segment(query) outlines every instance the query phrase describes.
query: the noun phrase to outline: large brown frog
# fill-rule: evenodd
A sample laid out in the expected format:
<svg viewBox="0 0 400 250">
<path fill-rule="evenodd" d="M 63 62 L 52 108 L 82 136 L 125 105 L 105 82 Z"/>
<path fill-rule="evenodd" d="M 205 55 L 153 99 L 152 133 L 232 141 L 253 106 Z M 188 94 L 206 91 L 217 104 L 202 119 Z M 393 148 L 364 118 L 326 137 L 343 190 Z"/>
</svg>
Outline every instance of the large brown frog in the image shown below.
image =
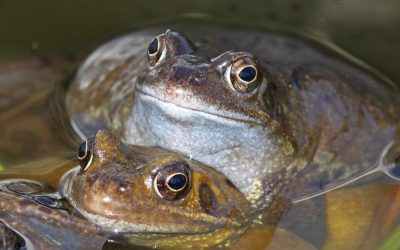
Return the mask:
<svg viewBox="0 0 400 250">
<path fill-rule="evenodd" d="M 230 182 L 225 176 L 212 169 L 192 160 L 161 149 L 135 146 L 129 148 L 123 144 L 113 135 L 106 131 L 98 131 L 95 137 L 90 137 L 81 146 L 79 150 L 79 156 L 81 168 L 72 170 L 64 179 L 61 188 L 63 194 L 84 217 L 98 225 L 105 231 L 118 233 L 118 237 L 137 245 L 162 248 L 191 247 L 201 248 L 216 245 L 224 245 L 235 239 L 244 232 L 252 221 L 252 210 L 247 200 Z"/>
<path fill-rule="evenodd" d="M 391 171 L 400 153 L 400 96 L 397 90 L 386 85 L 377 78 L 348 62 L 322 53 L 299 40 L 287 36 L 266 32 L 232 31 L 193 25 L 176 27 L 181 33 L 171 30 L 153 29 L 141 31 L 114 40 L 97 49 L 83 64 L 69 90 L 67 101 L 67 107 L 75 129 L 83 135 L 87 135 L 100 128 L 107 127 L 118 133 L 127 143 L 159 146 L 186 154 L 222 172 L 237 186 L 256 207 L 267 207 L 274 195 L 287 180 L 296 181 L 286 192 L 294 201 L 342 184 L 354 178 L 379 169 L 395 177 Z"/>
</svg>

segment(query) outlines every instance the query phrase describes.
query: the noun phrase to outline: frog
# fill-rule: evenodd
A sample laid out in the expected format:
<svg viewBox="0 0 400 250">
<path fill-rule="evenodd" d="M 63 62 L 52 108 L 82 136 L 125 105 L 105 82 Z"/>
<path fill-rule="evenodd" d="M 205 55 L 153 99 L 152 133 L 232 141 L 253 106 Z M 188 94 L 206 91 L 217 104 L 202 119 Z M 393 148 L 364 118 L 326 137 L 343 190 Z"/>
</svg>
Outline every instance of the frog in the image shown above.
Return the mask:
<svg viewBox="0 0 400 250">
<path fill-rule="evenodd" d="M 54 190 L 60 187 L 60 180 L 66 171 L 75 165 L 75 150 L 71 157 L 70 147 L 77 145 L 76 139 L 65 122 L 62 103 L 58 103 L 62 95 L 63 82 L 70 76 L 78 64 L 79 57 L 62 56 L 58 55 L 50 58 L 43 58 L 0 64 L 1 74 L 1 85 L 0 94 L 3 98 L 0 107 L 3 111 L 0 117 L 1 123 L 0 148 L 1 155 L 9 156 L 11 160 L 5 165 L 6 169 L 0 170 L 0 186 L 4 185 L 6 192 L 0 191 L 0 223 L 1 237 L 0 244 L 5 247 L 17 248 L 24 241 L 31 246 L 41 249 L 60 249 L 60 245 L 67 249 L 81 249 L 91 243 L 91 249 L 100 249 L 104 241 L 105 235 L 115 234 L 112 227 L 100 230 L 98 225 L 71 214 L 61 212 L 55 207 L 40 203 L 42 199 L 46 200 L 55 198 L 46 193 L 34 183 L 35 190 L 27 193 L 26 189 L 30 189 L 33 180 L 43 184 Z M 133 145 L 132 148 L 136 153 L 135 157 L 144 154 L 150 160 L 153 154 L 158 155 L 160 165 L 164 155 L 171 157 L 165 161 L 173 160 L 176 164 L 180 163 L 194 175 L 193 185 L 198 182 L 197 178 L 208 179 L 207 186 L 203 185 L 201 196 L 204 203 L 209 197 L 213 204 L 200 204 L 204 206 L 210 205 L 210 213 L 216 213 L 215 227 L 221 227 L 220 232 L 216 234 L 221 242 L 228 238 L 234 242 L 247 228 L 247 223 L 241 224 L 233 219 L 227 221 L 234 224 L 224 232 L 223 226 L 225 209 L 230 210 L 232 201 L 239 200 L 234 208 L 243 207 L 244 212 L 248 208 L 245 198 L 221 174 L 214 171 L 207 171 L 206 177 L 203 165 L 189 161 L 187 163 L 177 156 L 159 149 L 147 148 L 135 149 Z M 98 172 L 110 178 L 123 175 L 112 172 L 110 168 L 106 170 L 99 166 Z M 234 198 L 229 197 L 223 207 L 213 212 L 222 200 L 222 190 Z M 102 156 L 101 160 L 97 158 L 93 164 L 102 165 L 105 159 L 109 161 L 115 160 L 113 155 Z M 105 144 L 103 150 L 116 150 L 116 140 L 114 136 L 109 145 Z M 77 229 L 93 240 L 87 242 L 77 233 Z M 100 133 L 96 137 L 111 137 L 111 135 Z M 207 240 L 212 244 L 213 228 L 209 232 L 211 238 Z M 196 202 L 191 202 L 192 209 L 196 211 Z M 206 195 L 214 195 L 217 190 L 219 199 Z M 212 183 L 217 180 L 222 182 L 216 186 Z M 240 218 L 241 222 L 252 219 L 248 218 Z M 165 234 L 172 228 L 165 228 Z M 27 218 L 31 218 L 32 223 L 28 223 Z M 192 199 L 200 193 L 191 195 Z M 148 206 L 150 210 L 157 208 Z M 192 211 L 194 216 L 199 213 Z M 62 110 L 52 110 L 58 107 Z M 32 142 L 36 147 L 30 147 Z M 170 203 L 172 208 L 176 203 Z M 187 221 L 189 227 L 190 217 Z M 193 234 L 194 239 L 198 234 Z M 22 240 L 18 235 L 22 234 Z M 143 196 L 138 198 L 147 199 Z M 242 225 L 243 229 L 239 230 Z"/>
<path fill-rule="evenodd" d="M 58 185 L 59 193 L 53 193 L 53 185 L 43 184 L 44 180 L 35 174 L 25 175 L 23 179 L 8 179 L 0 182 L 0 241 L 3 245 L 16 248 L 23 245 L 24 240 L 36 248 L 51 249 L 102 249 L 105 242 L 113 242 L 113 246 L 128 247 L 155 247 L 163 249 L 182 248 L 191 246 L 196 249 L 240 249 L 244 247 L 287 249 L 294 245 L 303 249 L 319 249 L 315 233 L 311 237 L 303 234 L 304 226 L 308 229 L 323 233 L 325 229 L 319 225 L 325 209 L 332 209 L 336 214 L 327 220 L 328 225 L 346 219 L 347 205 L 339 209 L 335 206 L 325 206 L 314 199 L 294 204 L 294 209 L 287 213 L 287 208 L 279 204 L 267 212 L 268 219 L 263 222 L 244 196 L 224 175 L 200 163 L 164 149 L 123 144 L 117 137 L 108 131 L 100 131 L 94 136 L 89 138 L 79 146 L 76 163 L 81 164 L 65 173 Z M 356 194 L 343 192 L 329 193 L 327 199 L 340 204 L 343 195 L 362 204 L 376 189 L 368 187 L 367 192 L 363 189 L 358 189 Z M 179 197 L 179 184 L 185 187 L 184 180 L 191 180 L 192 196 L 197 196 L 198 202 L 185 202 L 186 197 Z M 204 218 L 204 213 L 211 213 L 210 205 L 216 216 L 200 226 L 209 227 L 208 233 L 202 233 L 195 230 L 200 218 Z M 352 204 L 357 208 L 356 213 L 365 217 L 371 216 L 370 208 Z M 328 243 L 338 244 L 355 233 L 350 228 L 348 233 Z M 205 182 L 211 187 L 212 193 L 199 191 Z M 191 177 L 182 171 L 185 164 L 190 167 Z M 187 220 L 179 220 L 180 212 L 187 216 Z M 166 186 L 174 189 L 175 194 L 171 195 L 170 189 L 160 189 Z M 145 225 L 131 219 L 143 218 Z M 168 218 L 170 224 L 162 223 L 163 218 Z M 156 233 L 150 230 L 155 227 L 162 232 Z M 64 167 L 60 165 L 60 171 L 52 170 L 59 175 Z M 241 208 L 241 213 L 228 211 Z M 179 173 L 171 171 L 170 167 L 177 168 Z M 167 177 L 160 175 L 167 168 Z M 183 236 L 177 230 L 185 228 Z M 215 202 L 201 202 L 210 198 Z M 148 205 L 141 209 L 135 209 L 144 204 Z M 253 239 L 264 236 L 263 241 Z M 381 199 L 379 195 L 371 200 Z M 238 227 L 233 231 L 232 224 Z M 150 181 L 146 175 L 146 171 L 150 177 Z M 321 235 L 322 243 L 325 236 Z M 1 231 L 4 226 L 5 232 Z"/>
<path fill-rule="evenodd" d="M 80 146 L 78 152 L 79 166 L 66 173 L 60 184 L 60 192 L 70 203 L 78 213 L 88 220 L 99 226 L 103 231 L 115 233 L 115 241 L 148 247 L 155 247 L 164 249 L 189 248 L 205 248 L 217 245 L 226 246 L 237 240 L 241 234 L 245 232 L 254 218 L 254 211 L 245 197 L 224 175 L 213 169 L 191 159 L 163 149 L 140 146 L 128 146 L 123 143 L 113 134 L 105 130 L 100 130 L 93 136 L 88 138 Z"/>
<path fill-rule="evenodd" d="M 43 193 L 47 188 L 42 183 L 31 180 L 11 179 L 0 182 L 0 246 L 5 249 L 23 249 L 30 247 L 37 249 L 109 249 L 122 249 L 128 245 L 116 244 L 109 245 L 108 240 L 110 236 L 115 235 L 115 232 L 108 232 L 91 222 L 86 220 L 75 213 L 71 213 L 65 210 L 61 210 L 62 206 L 57 204 L 66 201 L 51 197 L 55 195 Z M 281 228 L 275 232 L 274 227 L 257 223 L 251 225 L 245 233 L 233 245 L 221 247 L 217 249 L 242 249 L 250 246 L 254 249 L 263 249 L 271 243 L 271 248 L 284 249 L 290 249 L 295 245 L 300 249 L 317 249 L 311 244 L 288 231 Z M 143 246 L 134 246 L 130 245 L 128 249 L 143 249 Z M 264 240 L 259 240 L 260 235 Z M 272 240 L 273 235 L 275 237 L 273 242 Z"/>
<path fill-rule="evenodd" d="M 220 171 L 232 181 L 254 206 L 260 209 L 267 209 L 277 194 L 285 195 L 294 202 L 310 198 L 374 173 L 381 172 L 398 182 L 400 156 L 400 95 L 397 87 L 369 69 L 348 58 L 342 57 L 317 42 L 278 31 L 261 31 L 245 30 L 199 24 L 181 25 L 166 26 L 141 30 L 116 38 L 97 49 L 84 62 L 69 87 L 66 100 L 72 126 L 83 138 L 97 129 L 107 128 L 118 134 L 126 143 L 166 148 L 189 156 Z"/>
</svg>

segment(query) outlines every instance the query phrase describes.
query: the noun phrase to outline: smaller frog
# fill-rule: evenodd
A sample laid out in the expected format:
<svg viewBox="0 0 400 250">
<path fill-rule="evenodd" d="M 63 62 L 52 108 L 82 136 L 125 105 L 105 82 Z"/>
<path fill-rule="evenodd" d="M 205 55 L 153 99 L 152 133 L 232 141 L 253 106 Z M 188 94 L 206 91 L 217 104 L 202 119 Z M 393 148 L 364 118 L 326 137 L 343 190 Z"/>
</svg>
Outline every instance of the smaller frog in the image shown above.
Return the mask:
<svg viewBox="0 0 400 250">
<path fill-rule="evenodd" d="M 251 222 L 253 211 L 249 203 L 244 196 L 225 176 L 213 169 L 190 159 L 177 155 L 163 149 L 138 146 L 127 146 L 119 141 L 116 136 L 106 131 L 98 131 L 95 136 L 87 139 L 79 148 L 78 156 L 81 167 L 73 169 L 64 176 L 61 187 L 61 192 L 84 217 L 98 225 L 104 230 L 117 233 L 116 239 L 142 246 L 166 248 L 194 247 L 199 248 L 208 247 L 214 245 L 228 244 L 239 236 L 246 230 Z"/>
</svg>

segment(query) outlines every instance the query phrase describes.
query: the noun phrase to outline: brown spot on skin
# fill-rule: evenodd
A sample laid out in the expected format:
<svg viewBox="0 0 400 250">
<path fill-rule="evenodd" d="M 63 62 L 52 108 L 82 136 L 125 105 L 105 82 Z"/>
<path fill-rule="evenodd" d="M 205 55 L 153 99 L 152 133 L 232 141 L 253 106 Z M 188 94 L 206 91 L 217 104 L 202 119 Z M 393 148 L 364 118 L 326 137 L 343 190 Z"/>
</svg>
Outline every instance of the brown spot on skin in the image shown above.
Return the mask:
<svg viewBox="0 0 400 250">
<path fill-rule="evenodd" d="M 51 215 L 51 211 L 53 211 L 49 208 L 44 206 L 39 206 L 41 207 L 37 208 L 38 211 L 44 214 Z"/>
<path fill-rule="evenodd" d="M 207 184 L 201 184 L 200 188 L 199 189 L 199 195 L 201 207 L 208 213 L 212 215 L 216 215 L 217 213 L 218 206 L 218 202 L 216 198 L 214 193 Z"/>
<path fill-rule="evenodd" d="M 90 186 L 94 184 L 99 177 L 100 179 L 100 176 L 98 172 L 95 172 L 91 174 L 86 176 L 86 180 L 88 181 L 88 185 Z"/>
<path fill-rule="evenodd" d="M 33 202 L 27 199 L 26 199 L 24 200 L 19 201 L 18 205 L 21 207 L 26 207 L 31 205 L 32 203 Z"/>
</svg>

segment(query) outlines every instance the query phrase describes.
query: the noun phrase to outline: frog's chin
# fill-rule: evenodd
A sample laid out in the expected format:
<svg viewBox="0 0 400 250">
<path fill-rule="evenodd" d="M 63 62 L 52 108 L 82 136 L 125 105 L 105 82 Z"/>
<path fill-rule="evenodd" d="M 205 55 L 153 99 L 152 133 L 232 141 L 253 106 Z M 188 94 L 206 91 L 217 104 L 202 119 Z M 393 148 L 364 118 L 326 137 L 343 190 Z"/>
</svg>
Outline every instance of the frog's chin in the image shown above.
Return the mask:
<svg viewBox="0 0 400 250">
<path fill-rule="evenodd" d="M 128 223 L 123 221 L 106 219 L 103 217 L 91 214 L 85 213 L 84 216 L 90 221 L 99 226 L 102 230 L 115 234 L 110 239 L 120 242 L 130 243 L 134 245 L 150 247 L 156 246 L 163 249 L 168 249 L 175 248 L 179 249 L 186 248 L 202 249 L 214 245 L 223 243 L 227 241 L 232 237 L 241 235 L 248 227 L 250 223 L 246 223 L 237 227 L 226 227 L 222 224 L 215 225 L 211 227 L 201 223 L 189 222 L 182 224 L 174 224 L 168 223 L 165 225 L 155 224 L 157 225 L 152 225 L 136 223 Z"/>
<path fill-rule="evenodd" d="M 168 105 L 171 112 L 182 112 L 182 110 L 186 110 L 187 112 L 198 113 L 202 113 L 208 116 L 214 116 L 214 119 L 221 119 L 225 121 L 230 120 L 234 122 L 251 124 L 255 126 L 257 125 L 261 126 L 262 122 L 259 120 L 241 113 L 214 107 L 210 105 L 204 104 L 202 101 L 195 97 L 186 98 L 188 97 L 182 97 L 184 94 L 175 95 L 175 100 L 168 100 L 160 96 L 157 91 L 153 90 L 152 88 L 136 86 L 136 92 L 135 97 L 138 99 L 147 99 L 146 102 L 151 102 L 157 105 L 162 106 Z M 183 101 L 179 101 L 180 98 Z"/>
<path fill-rule="evenodd" d="M 180 224 L 176 224 L 172 225 L 167 223 L 164 225 L 160 223 L 152 225 L 151 223 L 129 222 L 122 220 L 107 218 L 103 216 L 87 212 L 79 207 L 75 207 L 84 217 L 95 224 L 99 226 L 106 231 L 111 231 L 115 233 L 122 234 L 149 234 L 156 233 L 154 234 L 187 233 L 207 233 L 212 231 L 221 226 L 221 225 L 202 225 L 187 227 L 191 223 Z"/>
<path fill-rule="evenodd" d="M 168 233 L 164 234 L 156 233 L 141 233 L 125 234 L 110 238 L 119 242 L 128 242 L 134 245 L 143 246 L 150 248 L 171 249 L 208 249 L 213 246 L 229 246 L 232 239 L 233 241 L 239 237 L 249 227 L 244 226 L 240 229 L 225 229 L 223 228 L 205 233 L 192 233 L 188 232 L 180 233 Z"/>
</svg>

